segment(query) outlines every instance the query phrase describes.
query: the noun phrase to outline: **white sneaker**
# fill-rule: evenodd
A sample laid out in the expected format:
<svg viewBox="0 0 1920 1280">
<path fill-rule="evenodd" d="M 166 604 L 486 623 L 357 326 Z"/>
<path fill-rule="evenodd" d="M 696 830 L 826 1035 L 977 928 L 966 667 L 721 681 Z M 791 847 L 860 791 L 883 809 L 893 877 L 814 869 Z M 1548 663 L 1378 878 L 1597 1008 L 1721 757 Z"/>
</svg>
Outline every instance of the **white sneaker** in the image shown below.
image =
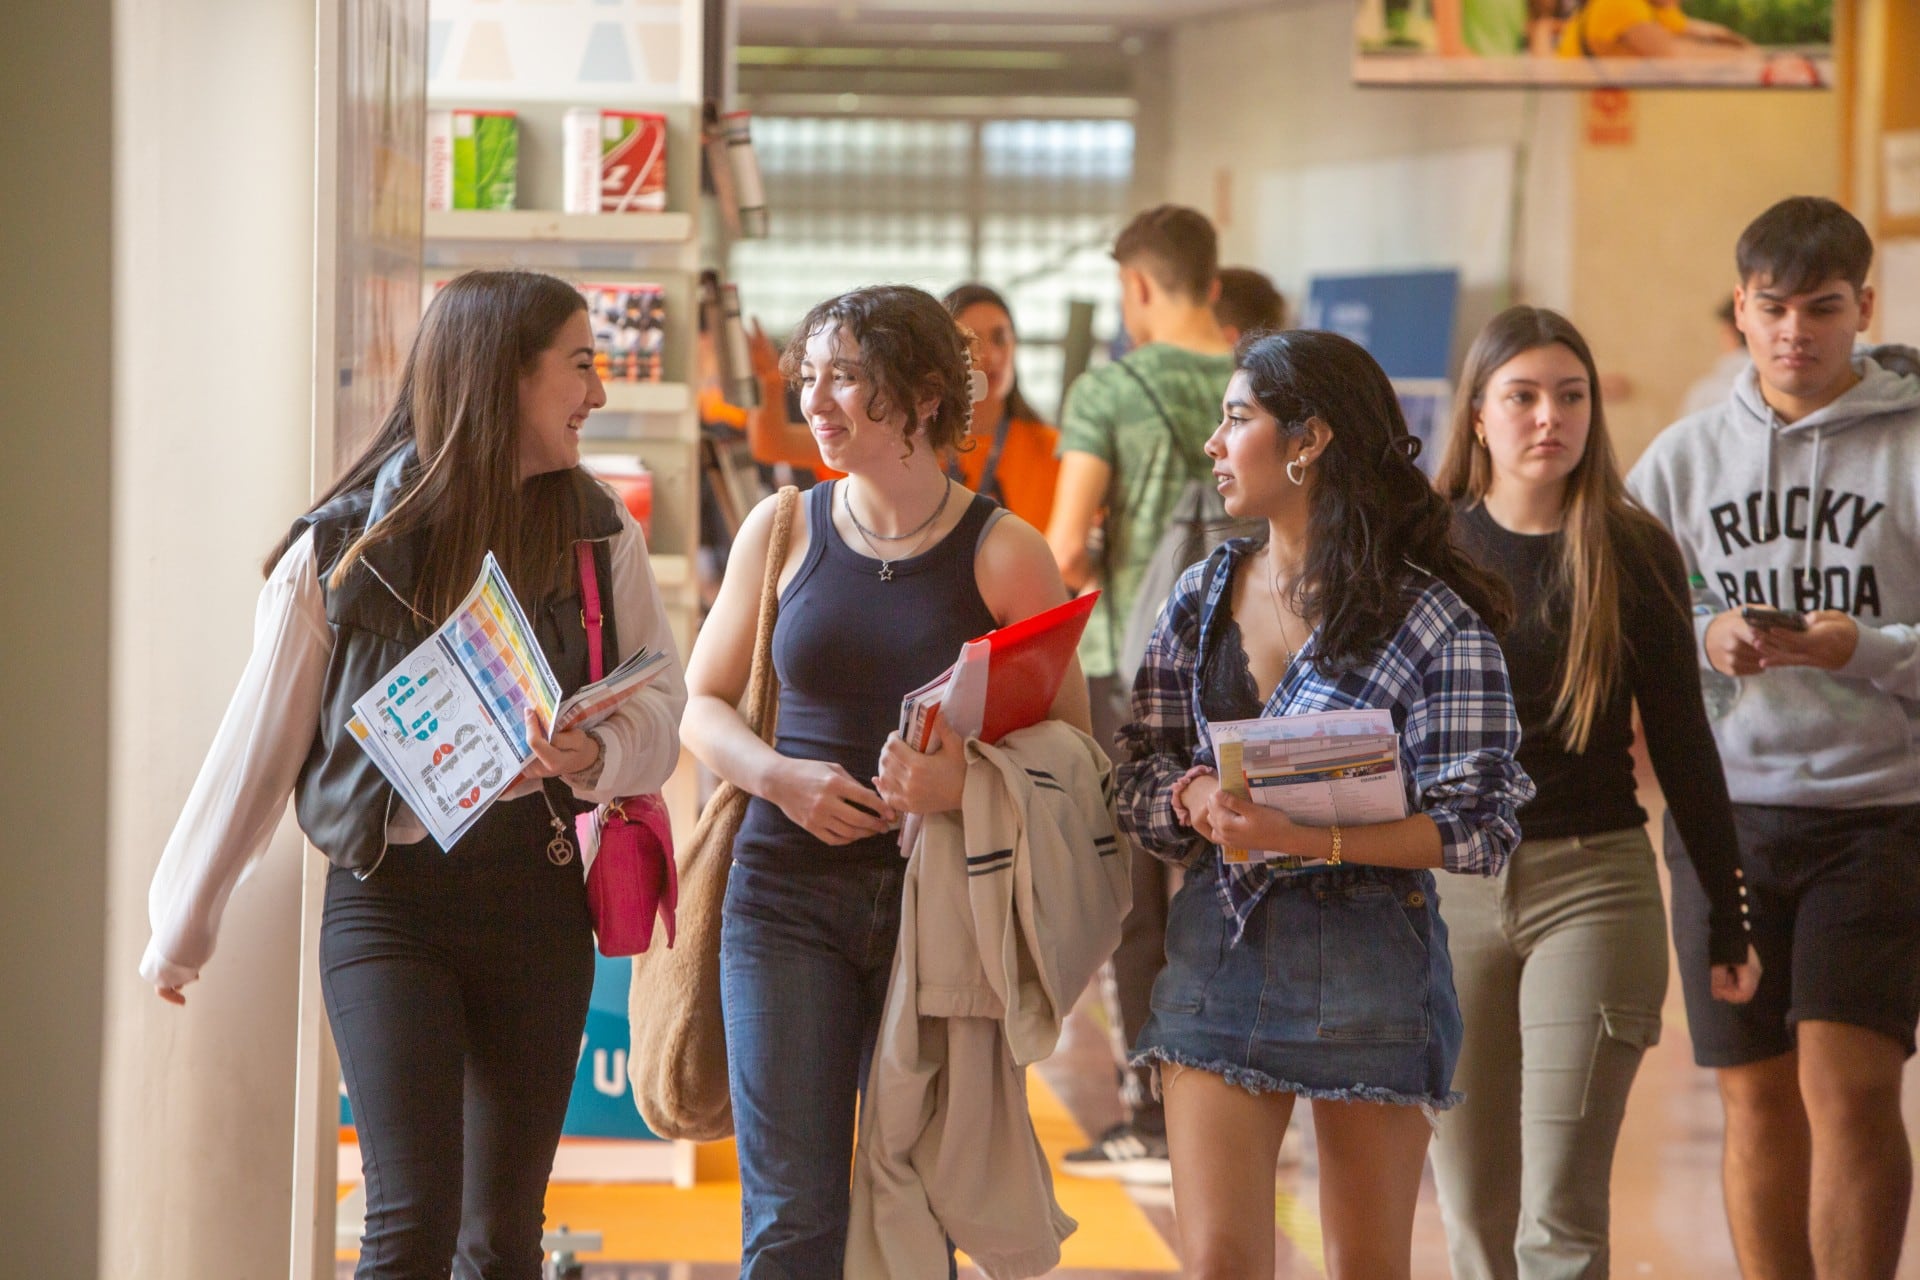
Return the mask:
<svg viewBox="0 0 1920 1280">
<path fill-rule="evenodd" d="M 1138 1132 L 1129 1122 L 1122 1122 L 1111 1127 L 1088 1147 L 1066 1153 L 1062 1159 L 1062 1168 L 1074 1176 L 1111 1179 L 1146 1185 L 1171 1185 L 1171 1172 L 1165 1136 Z"/>
</svg>

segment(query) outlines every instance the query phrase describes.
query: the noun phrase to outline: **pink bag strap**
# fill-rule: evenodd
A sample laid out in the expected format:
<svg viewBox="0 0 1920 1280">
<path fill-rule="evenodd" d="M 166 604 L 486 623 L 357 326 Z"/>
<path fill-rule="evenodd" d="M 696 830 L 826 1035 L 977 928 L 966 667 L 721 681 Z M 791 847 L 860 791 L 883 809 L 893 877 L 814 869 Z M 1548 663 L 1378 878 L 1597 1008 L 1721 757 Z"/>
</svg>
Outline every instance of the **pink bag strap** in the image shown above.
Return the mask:
<svg viewBox="0 0 1920 1280">
<path fill-rule="evenodd" d="M 592 542 L 580 541 L 575 544 L 578 560 L 582 606 L 582 620 L 587 636 L 590 680 L 600 680 L 605 672 L 603 637 L 603 611 Z"/>
</svg>

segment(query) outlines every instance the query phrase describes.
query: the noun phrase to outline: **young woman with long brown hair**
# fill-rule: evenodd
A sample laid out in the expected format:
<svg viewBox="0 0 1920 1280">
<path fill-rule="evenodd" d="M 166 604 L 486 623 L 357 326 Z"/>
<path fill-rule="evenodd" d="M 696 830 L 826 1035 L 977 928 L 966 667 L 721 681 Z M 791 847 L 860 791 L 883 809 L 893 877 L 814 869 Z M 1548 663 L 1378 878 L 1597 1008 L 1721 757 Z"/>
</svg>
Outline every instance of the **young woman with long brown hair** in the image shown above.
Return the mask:
<svg viewBox="0 0 1920 1280">
<path fill-rule="evenodd" d="M 1614 1145 L 1642 1052 L 1657 1040 L 1667 980 L 1667 940 L 1652 850 L 1635 793 L 1632 710 L 1638 704 L 1650 758 L 1713 906 L 1712 988 L 1719 999 L 1748 1000 L 1758 980 L 1745 929 L 1730 809 L 1701 694 L 1683 563 L 1670 534 L 1626 495 L 1608 436 L 1597 371 L 1587 345 L 1569 321 L 1549 310 L 1519 305 L 1494 318 L 1477 338 L 1466 361 L 1437 487 L 1456 507 L 1458 541 L 1485 568 L 1506 578 L 1517 600 L 1516 623 L 1502 639 L 1524 736 L 1518 757 L 1539 790 L 1519 816 L 1525 838 L 1502 873 L 1450 894 L 1446 910 L 1466 1034 L 1457 1078 L 1468 1100 L 1443 1119 L 1433 1153 L 1455 1277 L 1464 1280 L 1608 1275 L 1608 1188 Z"/>
<path fill-rule="evenodd" d="M 1452 1070 L 1461 1035 L 1433 869 L 1461 872 L 1448 883 L 1497 872 L 1519 837 L 1514 813 L 1532 792 L 1514 757 L 1520 734 L 1493 630 L 1507 612 L 1502 588 L 1459 554 L 1449 538 L 1450 513 L 1412 460 L 1416 450 L 1387 377 L 1361 347 L 1332 333 L 1292 331 L 1244 340 L 1207 453 L 1229 515 L 1266 520 L 1266 536 L 1231 540 L 1181 577 L 1157 626 L 1133 690 L 1117 796 L 1121 825 L 1148 851 L 1188 868 L 1167 920 L 1166 966 L 1152 987 L 1152 1013 L 1135 1046 L 1134 1063 L 1156 1068 L 1164 1097 L 1177 1223 L 1186 1275 L 1212 1280 L 1273 1276 L 1275 1162 L 1297 1098 L 1312 1100 L 1329 1277 L 1387 1278 L 1409 1274 L 1414 1210 L 1433 1113 L 1453 1105 Z M 1371 825 L 1310 827 L 1221 790 L 1209 737 L 1209 723 L 1362 708 L 1391 712 L 1410 817 Z M 1250 865 L 1225 862 L 1222 845 L 1265 853 Z"/>
<path fill-rule="evenodd" d="M 322 991 L 359 1133 L 368 1203 L 358 1279 L 458 1275 L 538 1280 L 544 1195 L 568 1102 L 594 974 L 592 928 L 571 819 L 597 802 L 661 787 L 678 760 L 677 721 L 686 696 L 677 661 L 592 730 L 530 735 L 535 760 L 449 852 L 433 843 L 347 729 L 353 703 L 433 631 L 464 596 L 492 550 L 523 606 L 563 693 L 585 684 L 589 667 L 575 548 L 588 543 L 608 602 L 610 665 L 641 647 L 675 653 L 642 537 L 621 502 L 578 467 L 580 425 L 604 400 L 584 298 L 564 281 L 529 272 L 472 272 L 449 283 L 433 300 L 414 340 L 394 407 L 364 454 L 290 533 L 272 559 L 256 617 L 254 653 L 156 873 L 150 896 L 153 932 L 140 972 L 173 1004 L 210 958 L 229 893 L 266 846 L 292 792 L 302 830 L 330 860 L 319 943 Z"/>
</svg>

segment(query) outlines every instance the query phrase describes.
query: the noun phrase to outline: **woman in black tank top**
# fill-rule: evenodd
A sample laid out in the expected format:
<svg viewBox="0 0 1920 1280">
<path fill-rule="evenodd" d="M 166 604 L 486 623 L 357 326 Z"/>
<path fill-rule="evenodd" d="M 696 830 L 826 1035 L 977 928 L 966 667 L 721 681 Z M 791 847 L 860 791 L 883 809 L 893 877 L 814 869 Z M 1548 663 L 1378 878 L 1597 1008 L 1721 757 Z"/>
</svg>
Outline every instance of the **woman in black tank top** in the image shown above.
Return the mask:
<svg viewBox="0 0 1920 1280">
<path fill-rule="evenodd" d="M 710 769 L 754 796 L 737 843 L 723 914 L 721 964 L 730 1079 L 743 1194 L 743 1277 L 839 1278 L 844 1254 L 855 1112 L 883 1010 L 898 928 L 904 867 L 897 828 L 905 815 L 957 809 L 966 772 L 960 742 L 943 724 L 935 751 L 913 752 L 895 734 L 902 696 L 951 665 L 965 641 L 1063 602 L 1068 596 L 1040 532 L 946 479 L 944 457 L 966 439 L 971 383 L 967 347 L 941 303 L 918 289 L 890 286 L 859 290 L 817 306 L 799 326 L 782 360 L 825 461 L 846 478 L 811 490 L 782 569 L 773 658 L 781 689 L 775 743 L 761 742 L 735 710 L 746 688 L 775 507 L 770 499 L 751 513 L 735 542 L 725 579 L 689 661 L 684 742 Z M 1087 728 L 1086 686 L 1076 673 L 1064 682 L 1053 715 Z"/>
</svg>

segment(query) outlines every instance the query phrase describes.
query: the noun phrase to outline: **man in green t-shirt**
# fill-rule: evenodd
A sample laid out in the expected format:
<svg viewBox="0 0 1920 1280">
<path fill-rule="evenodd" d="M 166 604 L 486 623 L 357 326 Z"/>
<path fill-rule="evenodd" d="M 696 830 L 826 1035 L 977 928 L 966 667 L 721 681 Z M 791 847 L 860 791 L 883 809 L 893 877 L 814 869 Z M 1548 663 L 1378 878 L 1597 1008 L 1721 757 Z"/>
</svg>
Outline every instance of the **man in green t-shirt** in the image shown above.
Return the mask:
<svg viewBox="0 0 1920 1280">
<path fill-rule="evenodd" d="M 1134 672 L 1119 670 L 1118 648 L 1143 572 L 1183 490 L 1211 472 L 1202 447 L 1217 425 L 1232 366 L 1231 348 L 1210 308 L 1218 288 L 1218 242 L 1210 221 L 1192 209 L 1166 204 L 1138 215 L 1121 231 L 1111 253 L 1118 264 L 1122 320 L 1134 348 L 1123 359 L 1089 371 L 1073 384 L 1062 415 L 1060 471 L 1046 537 L 1070 589 L 1098 586 L 1104 590 L 1089 619 L 1078 653 L 1092 692 L 1094 734 L 1111 753 Z M 1147 1018 L 1152 982 L 1164 960 L 1167 883 L 1164 865 L 1138 849 L 1133 851 L 1133 905 L 1113 960 L 1112 1007 L 1116 1031 L 1130 1048 Z M 1065 1161 L 1072 1172 L 1140 1181 L 1169 1181 L 1163 1113 L 1140 1072 L 1122 1072 L 1129 1119 Z M 1097 525 L 1105 547 L 1097 558 L 1088 548 Z"/>
</svg>

